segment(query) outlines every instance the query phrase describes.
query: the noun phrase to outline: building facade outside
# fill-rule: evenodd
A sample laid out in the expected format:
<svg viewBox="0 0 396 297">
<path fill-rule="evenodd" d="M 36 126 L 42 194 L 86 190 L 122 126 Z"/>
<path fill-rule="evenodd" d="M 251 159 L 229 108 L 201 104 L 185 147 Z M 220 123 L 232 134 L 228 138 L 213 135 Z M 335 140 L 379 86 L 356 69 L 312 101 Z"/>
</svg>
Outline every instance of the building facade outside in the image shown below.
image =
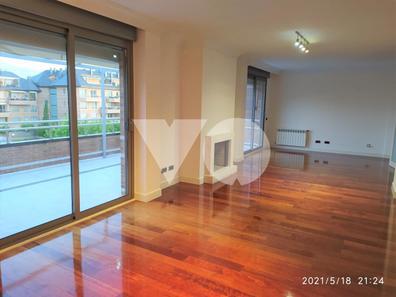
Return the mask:
<svg viewBox="0 0 396 297">
<path fill-rule="evenodd" d="M 22 78 L 11 72 L 0 70 L 0 122 L 26 122 L 42 120 L 68 120 L 69 115 L 67 81 L 67 71 L 60 69 L 48 69 L 32 77 L 26 79 Z M 102 96 L 106 105 L 105 111 L 106 118 L 120 118 L 120 81 L 118 71 L 98 68 L 81 68 L 76 71 L 77 77 L 77 86 L 78 118 L 82 120 L 85 119 L 102 119 Z"/>
<path fill-rule="evenodd" d="M 15 73 L 0 70 L 0 122 L 14 122 L 33 121 L 39 119 L 37 104 L 37 99 L 39 91 L 38 86 L 34 84 L 32 80 L 20 78 Z"/>
</svg>

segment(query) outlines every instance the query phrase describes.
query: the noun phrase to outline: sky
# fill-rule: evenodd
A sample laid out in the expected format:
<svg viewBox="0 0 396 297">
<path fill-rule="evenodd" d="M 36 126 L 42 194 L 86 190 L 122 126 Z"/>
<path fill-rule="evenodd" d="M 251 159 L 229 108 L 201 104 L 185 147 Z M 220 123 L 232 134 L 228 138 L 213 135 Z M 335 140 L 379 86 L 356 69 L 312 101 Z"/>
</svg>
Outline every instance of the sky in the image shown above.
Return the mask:
<svg viewBox="0 0 396 297">
<path fill-rule="evenodd" d="M 4 71 L 8 71 L 13 73 L 23 78 L 31 77 L 45 70 L 53 68 L 60 69 L 66 69 L 65 63 L 61 64 L 62 63 L 48 63 L 37 60 L 38 61 L 18 58 L 19 59 L 9 57 L 1 56 L 0 54 L 0 69 Z"/>
<path fill-rule="evenodd" d="M 12 72 L 22 78 L 26 78 L 31 77 L 38 74 L 45 70 L 52 69 L 58 69 L 63 70 L 67 68 L 66 61 L 58 60 L 49 60 L 42 58 L 30 57 L 22 56 L 12 57 L 12 55 L 0 52 L 0 70 Z M 114 70 L 118 70 L 118 64 L 111 61 L 105 61 L 106 65 L 97 61 L 91 65 L 86 63 L 81 63 L 80 66 L 76 66 L 77 68 L 96 67 L 101 67 L 110 69 Z"/>
</svg>

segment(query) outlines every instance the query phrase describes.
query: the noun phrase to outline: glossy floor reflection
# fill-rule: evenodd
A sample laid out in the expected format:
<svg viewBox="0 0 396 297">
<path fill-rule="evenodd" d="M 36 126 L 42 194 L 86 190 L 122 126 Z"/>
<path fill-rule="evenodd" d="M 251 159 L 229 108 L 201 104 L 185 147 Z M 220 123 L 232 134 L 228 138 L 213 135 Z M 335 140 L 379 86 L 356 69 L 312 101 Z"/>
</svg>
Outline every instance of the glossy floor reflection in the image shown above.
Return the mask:
<svg viewBox="0 0 396 297">
<path fill-rule="evenodd" d="M 361 297 L 386 297 L 396 296 L 396 216 L 390 190 L 390 171 L 386 160 L 314 153 L 292 156 L 283 153 L 273 155 L 269 166 L 261 178 L 245 186 L 234 185 L 196 186 L 180 184 L 165 190 L 162 198 L 146 204 L 136 202 L 26 245 L 0 255 L 0 296 L 37 296 L 41 297 L 76 296 L 86 297 L 94 296 L 279 296 L 332 297 L 336 296 Z M 302 285 L 303 276 L 352 277 L 352 285 Z M 385 285 L 357 285 L 358 276 L 369 277 L 384 277 Z"/>
</svg>

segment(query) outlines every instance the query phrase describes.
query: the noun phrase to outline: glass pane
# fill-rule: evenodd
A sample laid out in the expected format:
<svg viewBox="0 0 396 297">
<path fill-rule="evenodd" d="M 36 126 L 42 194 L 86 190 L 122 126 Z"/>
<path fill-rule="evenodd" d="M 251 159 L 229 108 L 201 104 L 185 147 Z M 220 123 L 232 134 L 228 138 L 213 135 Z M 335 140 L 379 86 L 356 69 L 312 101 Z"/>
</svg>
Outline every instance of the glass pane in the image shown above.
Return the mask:
<svg viewBox="0 0 396 297">
<path fill-rule="evenodd" d="M 76 39 L 76 68 L 78 115 L 79 143 L 80 195 L 80 207 L 82 211 L 126 195 L 126 140 L 124 128 L 125 108 L 123 50 L 114 48 L 100 43 Z"/>
<path fill-rule="evenodd" d="M 252 150 L 253 146 L 253 124 L 252 120 L 253 112 L 255 104 L 255 83 L 254 79 L 248 77 L 247 84 L 246 100 L 245 105 L 245 117 L 244 140 L 244 152 L 246 152 Z"/>
<path fill-rule="evenodd" d="M 72 210 L 71 185 L 69 115 L 67 80 L 66 41 L 64 36 L 39 30 L 34 30 L 26 27 L 4 22 L 0 22 L 1 35 L 0 40 L 0 238 L 2 238 L 70 214 Z"/>
<path fill-rule="evenodd" d="M 254 115 L 253 140 L 253 149 L 260 148 L 263 144 L 263 131 L 264 117 L 265 99 L 266 85 L 266 81 L 262 79 L 256 79 L 256 103 Z"/>
<path fill-rule="evenodd" d="M 396 163 L 396 130 L 395 128 L 394 142 L 393 146 L 393 150 L 391 160 Z"/>
</svg>

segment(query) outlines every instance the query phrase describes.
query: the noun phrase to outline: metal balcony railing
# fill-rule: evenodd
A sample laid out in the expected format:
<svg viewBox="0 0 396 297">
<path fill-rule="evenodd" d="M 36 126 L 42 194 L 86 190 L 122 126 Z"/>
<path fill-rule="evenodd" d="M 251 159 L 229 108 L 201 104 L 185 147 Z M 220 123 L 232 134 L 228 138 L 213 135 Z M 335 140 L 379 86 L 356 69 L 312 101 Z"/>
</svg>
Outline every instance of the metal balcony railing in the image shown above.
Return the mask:
<svg viewBox="0 0 396 297">
<path fill-rule="evenodd" d="M 29 101 L 36 101 L 36 98 L 34 98 L 27 96 L 11 96 L 10 95 L 9 100 L 14 100 Z"/>
<path fill-rule="evenodd" d="M 69 138 L 70 137 L 69 120 L 38 120 L 36 121 L 1 122 L 0 123 L 0 145 L 19 143 L 27 143 L 48 140 L 53 140 Z M 105 120 L 99 119 L 82 119 L 78 120 L 78 131 L 80 137 L 87 136 L 93 136 L 117 134 L 120 133 L 120 118 L 110 118 Z"/>
</svg>

